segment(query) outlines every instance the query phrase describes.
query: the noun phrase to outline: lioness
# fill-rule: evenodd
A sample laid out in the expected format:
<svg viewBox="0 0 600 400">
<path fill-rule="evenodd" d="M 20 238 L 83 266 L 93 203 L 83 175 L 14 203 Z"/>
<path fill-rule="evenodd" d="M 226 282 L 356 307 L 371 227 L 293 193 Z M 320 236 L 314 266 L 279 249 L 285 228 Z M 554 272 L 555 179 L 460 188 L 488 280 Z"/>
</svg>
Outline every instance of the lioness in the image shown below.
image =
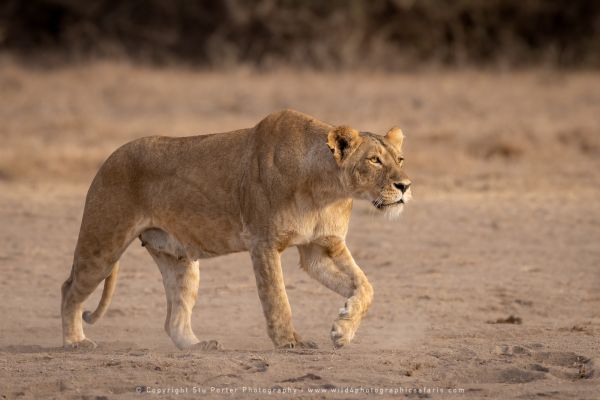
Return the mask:
<svg viewBox="0 0 600 400">
<path fill-rule="evenodd" d="M 280 253 L 290 245 L 298 248 L 302 268 L 312 277 L 347 299 L 331 329 L 333 345 L 339 347 L 350 342 L 372 300 L 373 288 L 345 245 L 353 198 L 368 199 L 377 210 L 396 217 L 410 196 L 410 181 L 403 171 L 402 132 L 394 127 L 384 137 L 343 126 L 334 127 L 299 112 L 288 110 L 269 115 L 252 128 L 225 133 L 180 138 L 148 137 L 133 141 L 116 150 L 101 167 L 88 191 L 71 273 L 62 286 L 62 317 L 63 339 L 65 347 L 96 347 L 83 333 L 82 319 L 91 324 L 105 313 L 115 288 L 119 257 L 137 236 L 156 262 L 162 275 L 167 299 L 167 314 L 164 328 L 178 348 L 212 349 L 221 346 L 215 341 L 199 341 L 191 329 L 191 315 L 196 299 L 199 282 L 199 259 L 244 251 L 250 253 L 269 336 L 277 348 L 315 347 L 313 342 L 303 340 L 294 329 L 280 262 Z M 82 312 L 82 304 L 104 279 L 104 290 L 96 312 Z"/>
</svg>

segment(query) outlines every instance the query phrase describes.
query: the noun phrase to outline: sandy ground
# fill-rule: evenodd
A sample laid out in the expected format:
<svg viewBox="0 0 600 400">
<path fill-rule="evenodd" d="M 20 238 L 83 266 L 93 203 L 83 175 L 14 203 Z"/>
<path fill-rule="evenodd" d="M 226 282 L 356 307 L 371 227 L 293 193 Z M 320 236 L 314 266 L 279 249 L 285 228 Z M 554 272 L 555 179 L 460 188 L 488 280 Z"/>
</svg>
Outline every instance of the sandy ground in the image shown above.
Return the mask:
<svg viewBox="0 0 600 400">
<path fill-rule="evenodd" d="M 241 70 L 216 73 L 170 69 L 156 70 L 120 64 L 97 64 L 45 71 L 20 67 L 5 60 L 0 63 L 0 279 L 0 397 L 9 399 L 46 398 L 90 399 L 175 397 L 175 393 L 159 396 L 157 390 L 187 390 L 184 396 L 210 398 L 365 398 L 365 390 L 388 390 L 381 398 L 600 398 L 600 177 L 600 75 L 593 73 L 560 73 L 555 71 L 497 72 L 424 72 L 393 75 L 362 73 L 322 74 L 286 71 L 262 74 Z M 250 126 L 270 112 L 289 106 L 327 121 L 382 133 L 393 125 L 400 125 L 407 133 L 406 167 L 414 182 L 414 199 L 398 222 L 385 221 L 372 213 L 368 204 L 356 202 L 347 243 L 375 288 L 375 302 L 351 345 L 334 351 L 327 334 L 343 299 L 320 286 L 299 269 L 295 248 L 284 252 L 284 272 L 297 330 L 320 345 L 318 350 L 275 351 L 268 340 L 248 255 L 242 253 L 201 262 L 201 285 L 193 322 L 198 337 L 222 341 L 225 350 L 205 353 L 177 351 L 162 329 L 166 306 L 159 270 L 137 242 L 124 255 L 117 291 L 107 316 L 85 332 L 100 345 L 94 350 L 62 351 L 59 312 L 60 286 L 69 272 L 87 186 L 98 166 L 116 146 L 134 138 L 153 134 L 182 135 L 215 132 Z M 93 308 L 100 297 L 98 290 L 86 304 Z M 425 393 L 406 393 L 419 388 Z"/>
</svg>

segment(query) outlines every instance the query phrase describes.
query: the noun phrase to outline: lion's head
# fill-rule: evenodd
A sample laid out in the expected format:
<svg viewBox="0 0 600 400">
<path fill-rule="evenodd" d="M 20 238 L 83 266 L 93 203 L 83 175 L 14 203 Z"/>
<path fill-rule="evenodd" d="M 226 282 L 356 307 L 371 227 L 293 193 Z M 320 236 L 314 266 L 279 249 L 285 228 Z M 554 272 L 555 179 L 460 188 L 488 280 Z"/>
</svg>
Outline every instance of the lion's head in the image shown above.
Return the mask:
<svg viewBox="0 0 600 400">
<path fill-rule="evenodd" d="M 410 180 L 403 170 L 404 159 L 402 154 L 403 134 L 399 128 L 392 128 L 386 135 L 382 136 L 367 132 L 359 132 L 349 127 L 341 126 L 330 131 L 328 135 L 328 145 L 341 171 L 343 184 L 353 197 L 369 200 L 375 208 L 385 213 L 390 217 L 396 217 L 401 213 L 403 206 L 411 197 Z"/>
</svg>

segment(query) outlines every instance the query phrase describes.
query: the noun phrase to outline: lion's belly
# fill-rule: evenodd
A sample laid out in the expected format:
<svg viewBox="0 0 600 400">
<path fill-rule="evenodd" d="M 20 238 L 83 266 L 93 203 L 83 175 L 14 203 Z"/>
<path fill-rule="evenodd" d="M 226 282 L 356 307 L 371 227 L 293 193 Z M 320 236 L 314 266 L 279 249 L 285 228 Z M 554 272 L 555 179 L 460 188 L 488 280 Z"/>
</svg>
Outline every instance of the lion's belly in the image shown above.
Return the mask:
<svg viewBox="0 0 600 400">
<path fill-rule="evenodd" d="M 185 235 L 176 235 L 159 228 L 151 228 L 144 231 L 140 236 L 143 245 L 150 247 L 158 252 L 167 254 L 178 259 L 182 258 L 197 259 L 209 258 L 230 253 L 242 251 L 246 250 L 243 243 L 240 239 L 233 236 L 228 239 L 221 238 L 218 241 L 196 237 L 192 238 Z"/>
<path fill-rule="evenodd" d="M 198 212 L 192 212 L 188 209 L 178 211 L 172 215 L 162 214 L 153 218 L 153 226 L 162 230 L 169 236 L 169 242 L 175 247 L 181 248 L 189 258 L 194 259 L 208 258 L 247 250 L 241 235 L 241 230 L 239 222 L 225 216 L 214 213 L 205 214 Z"/>
<path fill-rule="evenodd" d="M 217 235 L 216 230 L 208 229 L 182 235 L 182 240 L 185 244 L 186 250 L 193 259 L 208 258 L 247 250 L 246 247 L 240 236 L 239 232 L 234 230 L 226 230 L 220 229 Z"/>
<path fill-rule="evenodd" d="M 243 242 L 239 238 L 233 235 L 226 237 L 222 237 L 218 240 L 214 240 L 210 238 L 202 239 L 189 242 L 186 246 L 187 251 L 193 259 L 208 258 L 247 250 Z"/>
</svg>

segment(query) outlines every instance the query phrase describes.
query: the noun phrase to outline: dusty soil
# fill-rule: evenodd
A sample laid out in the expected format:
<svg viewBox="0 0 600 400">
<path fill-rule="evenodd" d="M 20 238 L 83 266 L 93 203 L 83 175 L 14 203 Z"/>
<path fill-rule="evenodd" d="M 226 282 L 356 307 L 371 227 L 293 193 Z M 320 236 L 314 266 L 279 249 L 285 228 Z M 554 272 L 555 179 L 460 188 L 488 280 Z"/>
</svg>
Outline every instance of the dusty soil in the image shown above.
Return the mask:
<svg viewBox="0 0 600 400">
<path fill-rule="evenodd" d="M 23 68 L 5 60 L 0 63 L 0 264 L 3 278 L 0 282 L 0 397 L 5 398 L 137 398 L 156 395 L 158 389 L 187 390 L 186 396 L 264 398 L 365 398 L 367 393 L 353 390 L 389 390 L 379 397 L 456 398 L 599 398 L 600 376 L 600 75 L 594 73 L 524 72 L 425 72 L 395 75 L 359 73 L 323 74 L 287 71 L 264 74 L 241 70 L 226 72 L 197 72 L 178 69 L 149 69 L 121 64 L 96 64 L 45 71 Z M 122 271 L 111 309 L 95 326 L 86 326 L 86 334 L 100 345 L 94 350 L 62 350 L 59 313 L 60 285 L 69 272 L 86 190 L 95 170 L 116 146 L 134 138 L 153 134 L 184 135 L 223 131 L 252 125 L 270 112 L 289 106 L 327 121 L 382 133 L 392 125 L 400 125 L 407 133 L 406 166 L 414 182 L 414 199 L 399 221 L 388 222 L 375 215 L 368 204 L 356 202 L 347 243 L 375 287 L 375 302 L 351 345 L 334 351 L 328 336 L 331 323 L 344 300 L 311 280 L 299 268 L 295 248 L 283 253 L 286 282 L 297 330 L 320 345 L 318 350 L 275 351 L 268 340 L 248 255 L 240 254 L 202 261 L 200 292 L 192 324 L 201 339 L 218 339 L 225 349 L 202 353 L 176 350 L 162 329 L 166 306 L 159 271 L 144 250 L 135 242 L 122 259 Z M 86 304 L 93 308 L 100 297 L 98 290 Z M 277 394 L 277 390 L 296 390 L 293 394 Z M 237 392 L 216 394 L 215 388 Z M 195 395 L 194 387 L 209 392 Z M 421 388 L 425 393 L 405 392 Z"/>
</svg>

